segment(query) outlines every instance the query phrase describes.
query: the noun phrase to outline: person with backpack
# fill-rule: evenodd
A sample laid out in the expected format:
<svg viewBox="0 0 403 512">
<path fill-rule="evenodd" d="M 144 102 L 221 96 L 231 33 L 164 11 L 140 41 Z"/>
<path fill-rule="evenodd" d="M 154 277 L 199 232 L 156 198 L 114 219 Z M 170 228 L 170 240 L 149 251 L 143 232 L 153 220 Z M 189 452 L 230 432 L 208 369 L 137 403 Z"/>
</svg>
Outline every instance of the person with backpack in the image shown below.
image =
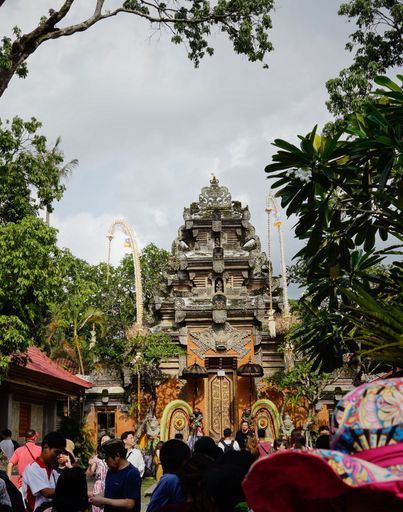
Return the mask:
<svg viewBox="0 0 403 512">
<path fill-rule="evenodd" d="M 240 451 L 240 448 L 238 442 L 232 438 L 232 432 L 230 428 L 225 428 L 223 432 L 223 438 L 219 441 L 217 446 L 224 452 L 224 454 L 230 451 Z"/>
</svg>

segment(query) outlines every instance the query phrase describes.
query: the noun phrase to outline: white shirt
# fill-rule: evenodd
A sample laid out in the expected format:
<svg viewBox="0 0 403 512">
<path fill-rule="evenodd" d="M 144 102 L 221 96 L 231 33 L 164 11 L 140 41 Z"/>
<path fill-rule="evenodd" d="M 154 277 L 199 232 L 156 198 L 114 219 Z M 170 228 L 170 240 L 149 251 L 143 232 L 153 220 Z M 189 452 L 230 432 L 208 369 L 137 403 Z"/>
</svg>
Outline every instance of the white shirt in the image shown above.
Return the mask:
<svg viewBox="0 0 403 512">
<path fill-rule="evenodd" d="M 145 464 L 141 451 L 135 448 L 131 448 L 133 449 L 128 450 L 126 458 L 133 466 L 137 468 L 139 472 L 141 477 L 143 477 L 145 469 Z"/>
<path fill-rule="evenodd" d="M 231 439 L 223 439 L 219 441 L 218 446 L 222 451 L 226 451 L 225 450 L 224 444 L 228 446 L 233 442 L 232 448 L 236 451 L 240 451 L 240 448 L 238 443 L 236 440 L 232 441 Z"/>
<path fill-rule="evenodd" d="M 29 504 L 33 510 L 40 506 L 43 502 L 51 500 L 43 496 L 40 491 L 46 488 L 55 488 L 59 474 L 53 469 L 47 467 L 38 459 L 25 468 L 23 475 L 23 483 L 22 490 L 24 498 Z"/>
<path fill-rule="evenodd" d="M 14 445 L 11 439 L 5 439 L 0 442 L 0 448 L 3 452 L 7 458 L 9 460 L 12 456 L 14 452 Z"/>
</svg>

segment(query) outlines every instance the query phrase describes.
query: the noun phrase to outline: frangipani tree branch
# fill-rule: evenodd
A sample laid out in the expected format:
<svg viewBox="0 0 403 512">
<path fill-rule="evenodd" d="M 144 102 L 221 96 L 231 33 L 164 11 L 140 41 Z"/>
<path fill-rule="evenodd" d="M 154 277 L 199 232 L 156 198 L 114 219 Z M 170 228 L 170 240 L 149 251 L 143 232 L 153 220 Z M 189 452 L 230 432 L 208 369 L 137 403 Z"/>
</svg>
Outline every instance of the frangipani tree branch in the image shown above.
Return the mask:
<svg viewBox="0 0 403 512">
<path fill-rule="evenodd" d="M 158 1 L 154 3 L 141 0 L 125 0 L 122 6 L 113 10 L 105 10 L 105 0 L 97 0 L 92 15 L 81 22 L 63 27 L 57 26 L 70 12 L 76 0 L 66 0 L 58 10 L 49 9 L 49 15 L 42 17 L 38 26 L 29 33 L 22 34 L 18 27 L 14 29 L 15 40 L 6 37 L 2 39 L 2 47 L 0 47 L 0 97 L 4 92 L 14 74 L 24 78 L 27 74 L 26 60 L 43 42 L 68 36 L 85 31 L 100 21 L 114 17 L 120 14 L 130 14 L 154 24 L 172 28 L 173 34 L 171 41 L 177 44 L 188 41 L 190 49 L 188 56 L 196 66 L 206 53 L 213 55 L 214 49 L 208 46 L 207 39 L 211 32 L 211 27 L 217 24 L 233 43 L 235 52 L 246 54 L 251 61 L 261 60 L 273 48 L 267 37 L 267 31 L 271 26 L 270 12 L 273 7 L 273 0 L 233 0 L 229 1 L 223 0 L 213 7 L 207 0 L 197 0 L 182 2 L 170 0 L 164 3 Z"/>
</svg>

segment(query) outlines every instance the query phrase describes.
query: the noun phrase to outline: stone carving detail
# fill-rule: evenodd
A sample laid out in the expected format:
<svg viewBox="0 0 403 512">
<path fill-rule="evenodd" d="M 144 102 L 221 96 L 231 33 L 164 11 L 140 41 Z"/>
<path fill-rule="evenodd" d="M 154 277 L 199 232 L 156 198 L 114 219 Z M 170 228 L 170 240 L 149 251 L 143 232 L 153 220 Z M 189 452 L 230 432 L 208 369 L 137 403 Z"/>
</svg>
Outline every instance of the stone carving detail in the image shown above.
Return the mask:
<svg viewBox="0 0 403 512">
<path fill-rule="evenodd" d="M 212 298 L 213 306 L 213 313 L 212 311 L 213 322 L 217 324 L 224 324 L 227 319 L 226 302 L 226 298 L 224 294 L 217 294 Z"/>
<path fill-rule="evenodd" d="M 232 208 L 232 199 L 227 187 L 219 186 L 219 182 L 214 175 L 210 181 L 211 186 L 207 187 L 203 187 L 201 193 L 199 197 L 199 204 L 202 209 L 227 208 Z"/>
<path fill-rule="evenodd" d="M 182 322 L 186 317 L 186 308 L 184 300 L 181 298 L 177 298 L 175 301 L 175 322 L 178 323 Z"/>
<path fill-rule="evenodd" d="M 220 259 L 215 259 L 217 260 L 213 260 L 213 271 L 218 274 L 220 274 L 224 272 L 225 267 L 224 260 Z"/>
<path fill-rule="evenodd" d="M 222 229 L 222 225 L 221 220 L 213 220 L 212 223 L 212 231 L 215 232 L 220 232 Z"/>
<path fill-rule="evenodd" d="M 199 357 L 203 357 L 206 352 L 210 350 L 217 352 L 227 351 L 231 349 L 238 353 L 240 357 L 244 357 L 248 353 L 248 349 L 245 348 L 249 341 L 250 331 L 243 331 L 236 329 L 226 322 L 224 325 L 215 325 L 200 332 L 192 332 L 191 335 L 197 344 L 199 346 L 194 351 Z"/>
</svg>

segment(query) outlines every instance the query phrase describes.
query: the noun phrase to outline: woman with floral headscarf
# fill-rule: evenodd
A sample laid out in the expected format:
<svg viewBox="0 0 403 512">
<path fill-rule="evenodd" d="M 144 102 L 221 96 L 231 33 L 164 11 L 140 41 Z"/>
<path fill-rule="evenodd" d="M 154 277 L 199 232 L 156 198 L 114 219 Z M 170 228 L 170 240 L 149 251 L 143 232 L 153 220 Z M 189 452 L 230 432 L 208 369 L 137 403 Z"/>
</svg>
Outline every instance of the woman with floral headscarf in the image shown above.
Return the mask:
<svg viewBox="0 0 403 512">
<path fill-rule="evenodd" d="M 248 504 L 255 512 L 314 512 L 332 511 L 339 512 L 397 512 L 403 510 L 403 377 L 384 380 L 378 380 L 361 386 L 349 393 L 337 404 L 333 418 L 333 426 L 334 434 L 331 439 L 330 450 L 313 450 L 307 454 L 298 450 L 279 453 L 261 459 L 253 465 L 243 484 Z"/>
</svg>

